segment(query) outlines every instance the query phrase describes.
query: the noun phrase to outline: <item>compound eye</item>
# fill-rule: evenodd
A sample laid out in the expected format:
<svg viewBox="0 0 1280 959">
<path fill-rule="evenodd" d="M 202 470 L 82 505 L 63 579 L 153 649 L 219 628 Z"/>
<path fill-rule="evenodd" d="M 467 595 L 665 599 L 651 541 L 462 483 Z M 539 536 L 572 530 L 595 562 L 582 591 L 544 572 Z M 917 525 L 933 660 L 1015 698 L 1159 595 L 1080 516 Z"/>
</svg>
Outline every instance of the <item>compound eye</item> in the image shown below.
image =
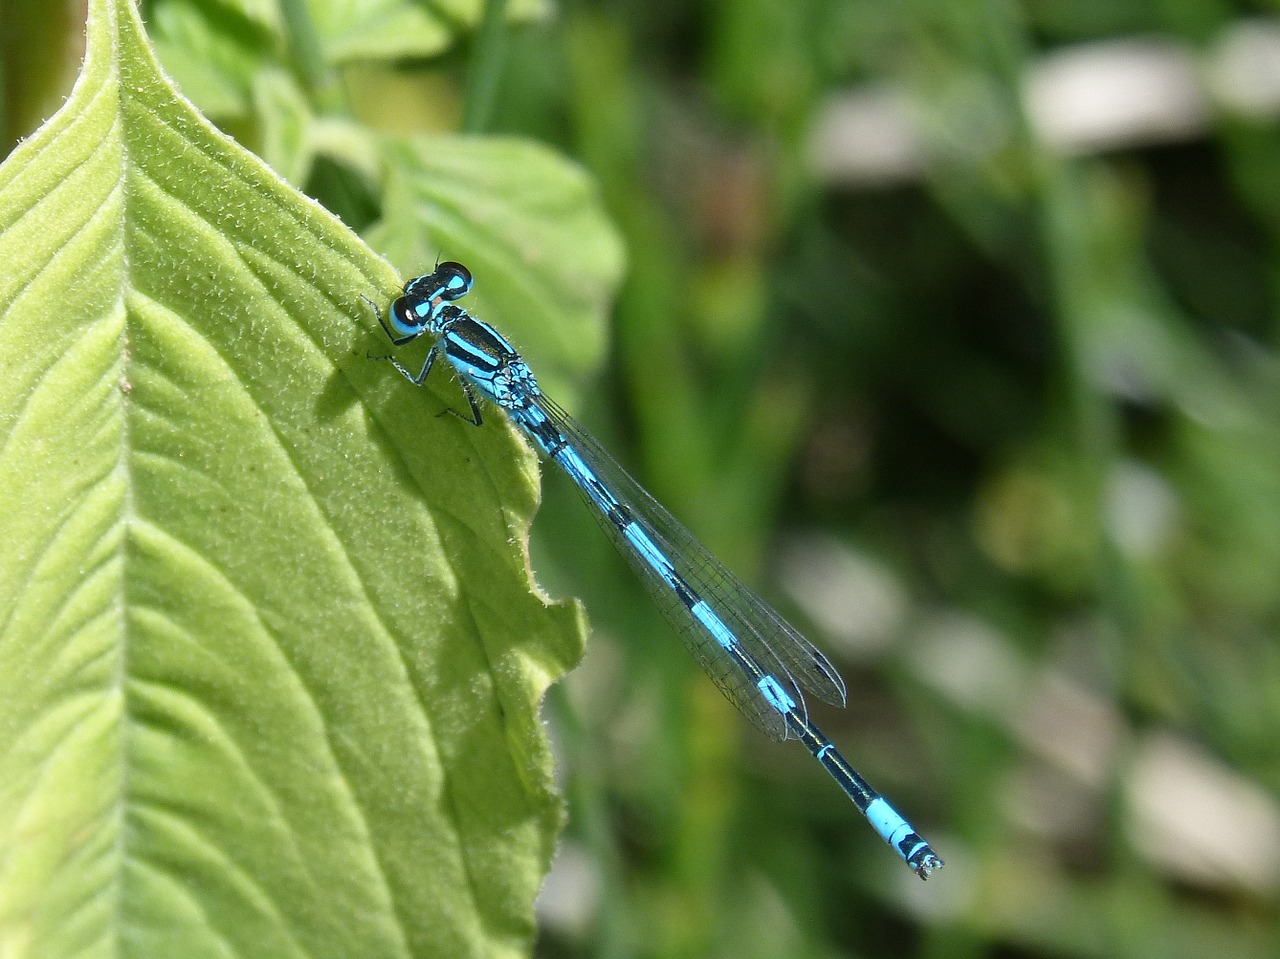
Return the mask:
<svg viewBox="0 0 1280 959">
<path fill-rule="evenodd" d="M 422 332 L 427 317 L 419 316 L 412 307 L 408 297 L 402 296 L 394 300 L 390 308 L 390 314 L 393 325 L 399 333 L 416 335 Z"/>
<path fill-rule="evenodd" d="M 473 280 L 471 273 L 465 266 L 453 261 L 448 261 L 440 264 L 436 269 L 435 274 L 439 281 L 442 297 L 447 300 L 456 299 L 464 295 L 470 290 Z"/>
</svg>

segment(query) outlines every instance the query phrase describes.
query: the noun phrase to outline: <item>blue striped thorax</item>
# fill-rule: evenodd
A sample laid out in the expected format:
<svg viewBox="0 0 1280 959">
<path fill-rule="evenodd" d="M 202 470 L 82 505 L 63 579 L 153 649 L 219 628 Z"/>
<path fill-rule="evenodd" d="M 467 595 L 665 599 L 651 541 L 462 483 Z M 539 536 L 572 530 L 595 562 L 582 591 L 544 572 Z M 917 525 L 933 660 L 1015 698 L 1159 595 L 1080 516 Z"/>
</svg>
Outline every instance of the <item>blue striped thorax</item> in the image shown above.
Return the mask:
<svg viewBox="0 0 1280 959">
<path fill-rule="evenodd" d="M 529 398 L 540 393 L 531 370 L 508 341 L 489 324 L 474 318 L 456 306 L 444 305 L 436 313 L 434 334 L 441 338 L 447 359 L 464 378 L 479 389 L 487 399 L 508 410 L 526 404 Z"/>
</svg>

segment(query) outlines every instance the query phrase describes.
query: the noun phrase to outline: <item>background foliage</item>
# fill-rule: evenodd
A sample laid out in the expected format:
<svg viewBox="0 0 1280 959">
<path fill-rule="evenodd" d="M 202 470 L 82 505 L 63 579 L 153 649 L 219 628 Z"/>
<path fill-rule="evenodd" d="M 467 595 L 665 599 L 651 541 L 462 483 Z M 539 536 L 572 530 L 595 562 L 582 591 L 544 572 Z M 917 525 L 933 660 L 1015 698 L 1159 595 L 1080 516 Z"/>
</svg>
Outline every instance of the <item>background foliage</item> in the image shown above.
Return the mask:
<svg viewBox="0 0 1280 959">
<path fill-rule="evenodd" d="M 760 742 L 688 661 L 567 489 L 551 477 L 534 547 L 544 582 L 585 598 L 595 629 L 586 660 L 552 704 L 570 810 L 568 833 L 542 901 L 541 955 L 1265 956 L 1276 953 L 1280 694 L 1280 434 L 1275 287 L 1280 140 L 1269 108 L 1228 95 L 1242 41 L 1275 34 L 1256 6 L 1236 3 L 960 2 L 565 2 L 554 14 L 523 4 L 508 31 L 484 26 L 474 4 L 334 5 L 367 13 L 359 43 L 320 4 L 154 0 L 147 21 L 168 68 L 205 113 L 358 229 L 397 201 L 370 188 L 360 131 L 480 129 L 544 141 L 587 165 L 627 241 L 629 268 L 606 358 L 586 338 L 533 332 L 521 345 L 615 452 L 732 566 L 758 579 L 836 660 L 850 682 L 851 708 L 817 716 L 854 762 L 927 833 L 949 865 L 925 887 L 900 867 L 800 749 Z M 1168 82 L 1149 93 L 1184 121 L 1092 142 L 1055 135 L 1035 86 L 1055 57 L 1088 50 L 1132 66 L 1142 51 L 1109 43 L 1154 37 L 1210 81 L 1202 99 Z M 851 91 L 899 105 L 913 135 L 876 177 L 852 175 L 820 132 Z M 57 22 L 44 5 L 6 5 L 7 139 L 28 133 L 57 83 L 43 75 L 80 28 L 41 37 L 46 57 L 14 56 L 13 22 Z M 416 250 L 404 272 L 450 251 Z"/>
</svg>

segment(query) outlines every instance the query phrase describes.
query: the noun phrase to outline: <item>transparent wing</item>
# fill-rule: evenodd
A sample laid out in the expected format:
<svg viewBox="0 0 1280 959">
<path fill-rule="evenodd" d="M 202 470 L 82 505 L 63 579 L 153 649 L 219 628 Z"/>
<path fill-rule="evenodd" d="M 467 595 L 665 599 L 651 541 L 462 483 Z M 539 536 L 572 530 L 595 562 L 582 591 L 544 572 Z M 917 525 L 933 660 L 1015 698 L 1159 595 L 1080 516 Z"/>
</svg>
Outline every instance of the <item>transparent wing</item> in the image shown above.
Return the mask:
<svg viewBox="0 0 1280 959">
<path fill-rule="evenodd" d="M 843 706 L 846 694 L 844 682 L 827 657 L 718 561 L 687 529 L 636 482 L 571 416 L 543 394 L 530 399 L 565 437 L 613 496 L 657 545 L 682 579 L 708 604 L 738 639 L 740 647 L 764 674 L 772 676 L 795 701 L 798 714 L 807 717 L 803 693 L 807 692 L 825 702 Z M 584 496 L 604 531 L 642 580 L 653 601 L 718 688 L 765 734 L 779 741 L 788 737 L 786 718 L 772 706 L 747 669 L 724 650 L 658 572 L 650 566 L 585 492 Z"/>
</svg>

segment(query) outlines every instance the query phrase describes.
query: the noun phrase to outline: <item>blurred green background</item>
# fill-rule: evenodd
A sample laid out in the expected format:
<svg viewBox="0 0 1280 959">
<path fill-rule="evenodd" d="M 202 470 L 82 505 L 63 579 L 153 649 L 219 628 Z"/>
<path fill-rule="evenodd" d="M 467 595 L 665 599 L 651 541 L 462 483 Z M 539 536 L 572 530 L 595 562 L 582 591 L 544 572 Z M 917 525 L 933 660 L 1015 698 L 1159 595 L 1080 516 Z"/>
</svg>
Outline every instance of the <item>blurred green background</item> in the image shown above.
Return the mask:
<svg viewBox="0 0 1280 959">
<path fill-rule="evenodd" d="M 1280 19 L 1273 5 L 1204 0 L 872 3 L 867 0 L 625 0 L 514 4 L 504 25 L 499 4 L 421 4 L 441 30 L 428 44 L 322 51 L 311 28 L 325 4 L 153 0 L 144 9 L 166 66 L 200 108 L 359 230 L 378 215 L 383 199 L 339 149 L 301 157 L 267 92 L 293 90 L 299 115 L 379 129 L 506 133 L 548 143 L 591 170 L 628 245 L 629 273 L 614 312 L 608 356 L 585 356 L 560 379 L 562 397 L 662 502 L 831 654 L 850 684 L 849 708 L 812 710 L 855 765 L 925 833 L 948 863 L 926 886 L 905 870 L 800 747 L 763 741 L 699 673 L 561 478 L 549 475 L 533 548 L 541 580 L 556 594 L 583 596 L 595 630 L 586 658 L 548 705 L 569 804 L 569 828 L 540 903 L 539 956 L 853 956 L 1238 957 L 1279 955 L 1280 617 L 1280 135 Z M 79 3 L 0 3 L 5 150 L 57 107 L 79 60 Z M 285 87 L 236 83 L 248 66 L 289 78 Z"/>
</svg>

